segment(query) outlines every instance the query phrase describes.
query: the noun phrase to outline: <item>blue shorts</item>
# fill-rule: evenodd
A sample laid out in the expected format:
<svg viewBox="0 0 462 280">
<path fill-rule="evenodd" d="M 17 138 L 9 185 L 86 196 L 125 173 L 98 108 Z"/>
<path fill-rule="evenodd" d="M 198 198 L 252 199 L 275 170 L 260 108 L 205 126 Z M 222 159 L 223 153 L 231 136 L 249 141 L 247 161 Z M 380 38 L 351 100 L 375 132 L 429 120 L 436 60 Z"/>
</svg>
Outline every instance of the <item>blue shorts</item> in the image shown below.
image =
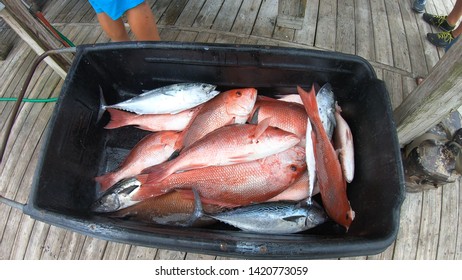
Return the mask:
<svg viewBox="0 0 462 280">
<path fill-rule="evenodd" d="M 118 19 L 128 10 L 135 7 L 144 2 L 144 0 L 88 0 L 94 9 L 96 13 L 100 13 L 105 12 L 111 19 L 116 20 Z"/>
</svg>

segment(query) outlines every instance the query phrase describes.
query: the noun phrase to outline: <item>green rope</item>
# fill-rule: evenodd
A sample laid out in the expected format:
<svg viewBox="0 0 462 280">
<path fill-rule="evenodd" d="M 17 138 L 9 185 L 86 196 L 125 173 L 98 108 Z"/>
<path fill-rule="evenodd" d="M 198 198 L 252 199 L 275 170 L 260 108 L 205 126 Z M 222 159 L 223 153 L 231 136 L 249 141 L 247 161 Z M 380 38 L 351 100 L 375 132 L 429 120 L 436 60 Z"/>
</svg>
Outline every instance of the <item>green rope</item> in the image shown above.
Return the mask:
<svg viewBox="0 0 462 280">
<path fill-rule="evenodd" d="M 56 102 L 59 99 L 56 97 L 55 98 L 39 99 L 33 99 L 25 98 L 21 101 L 25 102 L 38 103 Z M 18 98 L 12 97 L 3 97 L 5 98 L 0 98 L 0 102 L 18 101 Z"/>
</svg>

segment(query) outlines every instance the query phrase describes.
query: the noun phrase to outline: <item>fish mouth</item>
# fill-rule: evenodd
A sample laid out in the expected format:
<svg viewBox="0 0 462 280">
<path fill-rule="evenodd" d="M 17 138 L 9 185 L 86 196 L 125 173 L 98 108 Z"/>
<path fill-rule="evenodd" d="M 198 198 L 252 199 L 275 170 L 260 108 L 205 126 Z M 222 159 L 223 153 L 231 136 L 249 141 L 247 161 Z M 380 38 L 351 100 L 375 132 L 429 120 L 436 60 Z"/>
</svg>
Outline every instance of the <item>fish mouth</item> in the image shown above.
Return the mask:
<svg viewBox="0 0 462 280">
<path fill-rule="evenodd" d="M 94 201 L 90 207 L 90 211 L 97 213 L 108 213 L 120 210 L 136 204 L 140 202 L 132 199 L 133 196 L 138 190 L 142 183 L 135 178 L 129 178 L 120 181 L 106 191 L 95 201 Z"/>
</svg>

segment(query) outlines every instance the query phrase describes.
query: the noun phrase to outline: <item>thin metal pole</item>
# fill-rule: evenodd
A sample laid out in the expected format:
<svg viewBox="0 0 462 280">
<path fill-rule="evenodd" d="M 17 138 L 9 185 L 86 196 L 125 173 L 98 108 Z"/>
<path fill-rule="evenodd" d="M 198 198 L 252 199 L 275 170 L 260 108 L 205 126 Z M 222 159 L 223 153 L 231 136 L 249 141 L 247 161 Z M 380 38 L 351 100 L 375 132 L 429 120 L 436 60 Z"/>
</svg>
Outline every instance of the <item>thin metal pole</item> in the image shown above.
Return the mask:
<svg viewBox="0 0 462 280">
<path fill-rule="evenodd" d="M 0 195 L 0 203 L 3 203 L 9 206 L 17 209 L 23 212 L 23 209 L 24 207 L 26 205 L 13 200 L 11 200 Z"/>
<path fill-rule="evenodd" d="M 45 52 L 35 59 L 34 63 L 32 65 L 28 75 L 21 90 L 19 94 L 18 99 L 15 103 L 12 114 L 8 122 L 5 132 L 4 138 L 2 142 L 2 146 L 0 148 L 0 163 L 2 162 L 3 158 L 6 148 L 9 136 L 10 136 L 12 128 L 18 114 L 19 108 L 23 99 L 28 86 L 29 86 L 30 82 L 35 71 L 40 62 L 48 56 L 53 54 L 72 53 L 76 53 L 76 47 L 70 48 L 56 49 L 50 50 Z"/>
</svg>

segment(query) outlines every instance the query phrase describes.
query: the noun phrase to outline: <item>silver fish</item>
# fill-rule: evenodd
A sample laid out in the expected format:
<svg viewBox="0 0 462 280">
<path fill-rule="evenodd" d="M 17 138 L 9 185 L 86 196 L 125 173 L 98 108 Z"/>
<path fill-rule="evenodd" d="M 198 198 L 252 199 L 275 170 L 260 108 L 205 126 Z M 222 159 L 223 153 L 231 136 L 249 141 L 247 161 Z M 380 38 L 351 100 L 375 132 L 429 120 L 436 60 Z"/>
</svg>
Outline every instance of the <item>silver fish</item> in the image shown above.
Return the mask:
<svg viewBox="0 0 462 280">
<path fill-rule="evenodd" d="M 131 194 L 141 186 L 141 182 L 138 181 L 135 177 L 131 177 L 120 181 L 106 191 L 91 205 L 90 210 L 97 213 L 107 213 L 116 211 L 120 209 L 123 209 L 136 204 L 140 201 L 136 201 L 131 198 Z"/>
<path fill-rule="evenodd" d="M 336 110 L 335 105 L 335 99 L 334 94 L 332 90 L 332 86 L 328 83 L 321 87 L 316 96 L 316 102 L 317 100 L 319 114 L 324 128 L 327 134 L 329 139 L 332 139 L 333 134 L 336 123 L 335 114 Z"/>
<path fill-rule="evenodd" d="M 196 200 L 195 218 L 206 216 L 233 226 L 238 228 L 246 232 L 269 234 L 287 234 L 301 232 L 317 226 L 327 221 L 328 217 L 323 208 L 314 202 L 309 205 L 304 201 L 300 203 L 288 201 L 269 202 L 254 204 L 214 214 L 206 214 L 202 212 L 200 200 L 198 193 L 194 190 L 195 202 Z"/>
<path fill-rule="evenodd" d="M 112 105 L 101 104 L 102 111 L 108 108 L 113 108 L 131 112 L 138 114 L 175 114 L 185 110 L 189 109 L 206 102 L 219 94 L 219 91 L 215 91 L 216 86 L 203 83 L 179 83 L 155 89 L 141 94 L 128 100 Z"/>
</svg>

